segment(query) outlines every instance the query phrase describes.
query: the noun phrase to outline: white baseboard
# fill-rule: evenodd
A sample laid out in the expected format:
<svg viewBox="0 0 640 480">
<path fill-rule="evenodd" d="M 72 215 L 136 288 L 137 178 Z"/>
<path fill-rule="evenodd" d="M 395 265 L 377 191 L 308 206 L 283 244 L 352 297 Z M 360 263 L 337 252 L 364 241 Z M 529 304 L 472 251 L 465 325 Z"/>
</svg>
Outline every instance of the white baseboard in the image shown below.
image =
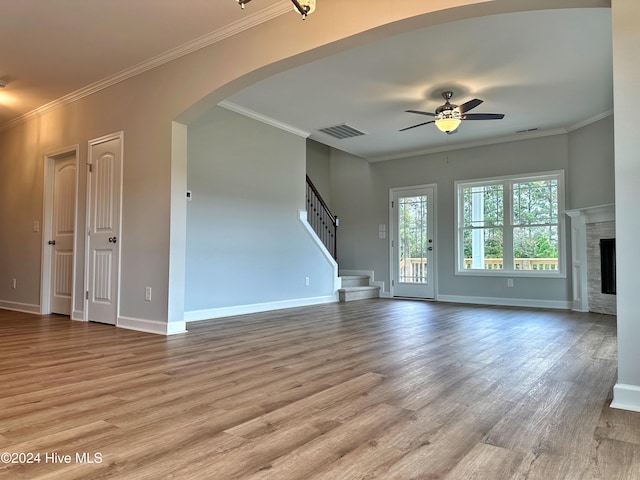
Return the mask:
<svg viewBox="0 0 640 480">
<path fill-rule="evenodd" d="M 538 308 L 557 309 L 570 310 L 572 306 L 572 302 L 568 301 L 538 300 L 513 298 L 493 297 L 478 297 L 455 295 L 447 295 L 439 294 L 436 300 L 443 302 L 474 304 L 502 306 Z"/>
<path fill-rule="evenodd" d="M 164 335 L 173 335 L 187 332 L 185 322 L 167 322 L 129 317 L 119 316 L 117 322 L 117 327 L 149 333 Z"/>
<path fill-rule="evenodd" d="M 615 385 L 613 390 L 614 396 L 612 403 L 610 404 L 611 408 L 640 412 L 640 386 L 631 385 L 619 383 Z"/>
<path fill-rule="evenodd" d="M 262 303 L 245 305 L 234 306 L 188 311 L 184 313 L 184 320 L 188 322 L 206 320 L 231 316 L 248 314 L 283 309 L 313 305 L 327 303 L 333 303 L 338 301 L 337 292 L 336 294 L 324 296 Z"/>
<path fill-rule="evenodd" d="M 40 305 L 21 303 L 17 302 L 5 301 L 0 301 L 0 308 L 8 310 L 21 312 L 26 313 L 30 313 L 40 315 Z"/>
<path fill-rule="evenodd" d="M 85 313 L 81 310 L 73 310 L 70 317 L 72 319 L 70 320 L 79 321 L 85 321 L 84 314 Z"/>
</svg>

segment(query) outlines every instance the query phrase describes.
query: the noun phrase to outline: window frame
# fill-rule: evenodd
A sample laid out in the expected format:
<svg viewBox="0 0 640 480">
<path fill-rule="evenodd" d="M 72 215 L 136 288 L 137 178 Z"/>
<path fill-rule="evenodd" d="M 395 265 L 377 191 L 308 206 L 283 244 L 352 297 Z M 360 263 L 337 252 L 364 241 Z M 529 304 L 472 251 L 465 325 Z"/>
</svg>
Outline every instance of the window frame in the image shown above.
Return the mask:
<svg viewBox="0 0 640 480">
<path fill-rule="evenodd" d="M 454 236 L 455 240 L 455 275 L 468 276 L 554 278 L 566 278 L 566 231 L 564 218 L 565 206 L 565 189 L 564 170 L 551 171 L 463 180 L 454 181 L 454 209 L 456 217 L 454 223 L 455 232 Z M 524 183 L 557 179 L 557 190 L 558 216 L 557 220 L 558 236 L 558 270 L 515 270 L 514 265 L 514 253 L 513 236 L 515 228 L 522 228 L 522 224 L 514 224 L 513 197 L 513 185 L 517 183 Z M 484 186 L 502 184 L 503 188 L 503 218 L 502 225 L 491 228 L 501 228 L 503 232 L 503 269 L 464 269 L 464 204 L 463 193 L 465 188 Z"/>
</svg>

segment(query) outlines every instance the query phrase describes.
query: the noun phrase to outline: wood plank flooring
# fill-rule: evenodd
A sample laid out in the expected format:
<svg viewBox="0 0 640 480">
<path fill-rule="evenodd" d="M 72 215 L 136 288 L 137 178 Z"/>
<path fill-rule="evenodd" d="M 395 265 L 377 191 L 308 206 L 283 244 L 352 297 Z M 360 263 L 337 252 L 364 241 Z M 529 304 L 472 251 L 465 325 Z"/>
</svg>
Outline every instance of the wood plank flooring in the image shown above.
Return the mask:
<svg viewBox="0 0 640 480">
<path fill-rule="evenodd" d="M 640 478 L 640 414 L 608 408 L 616 373 L 616 318 L 594 314 L 377 299 L 285 310 L 189 324 L 189 334 L 163 337 L 52 316 L 43 317 L 0 310 L 0 452 L 15 453 L 0 463 L 0 479 L 256 479 L 547 480 L 636 480 Z"/>
</svg>

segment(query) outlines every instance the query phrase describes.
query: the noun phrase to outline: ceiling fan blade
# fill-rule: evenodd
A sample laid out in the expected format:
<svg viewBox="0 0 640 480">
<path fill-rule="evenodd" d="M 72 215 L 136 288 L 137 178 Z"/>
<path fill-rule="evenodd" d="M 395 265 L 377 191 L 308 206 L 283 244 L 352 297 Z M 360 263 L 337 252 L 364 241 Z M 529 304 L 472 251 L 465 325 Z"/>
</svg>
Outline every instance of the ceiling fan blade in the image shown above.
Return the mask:
<svg viewBox="0 0 640 480">
<path fill-rule="evenodd" d="M 504 114 L 484 113 L 486 114 L 468 114 L 464 116 L 464 120 L 487 120 L 500 119 L 504 118 Z"/>
<path fill-rule="evenodd" d="M 458 110 L 459 110 L 461 114 L 463 114 L 468 111 L 469 111 L 474 108 L 475 108 L 482 103 L 483 103 L 483 100 L 477 99 L 472 99 L 458 106 Z"/>
<path fill-rule="evenodd" d="M 418 124 L 408 127 L 404 128 L 399 130 L 400 132 L 415 128 L 421 126 L 436 122 L 433 120 L 431 121 Z"/>
<path fill-rule="evenodd" d="M 413 113 L 423 115 L 431 116 L 435 116 L 437 114 L 428 112 L 413 110 L 406 110 L 405 112 L 409 113 Z"/>
</svg>

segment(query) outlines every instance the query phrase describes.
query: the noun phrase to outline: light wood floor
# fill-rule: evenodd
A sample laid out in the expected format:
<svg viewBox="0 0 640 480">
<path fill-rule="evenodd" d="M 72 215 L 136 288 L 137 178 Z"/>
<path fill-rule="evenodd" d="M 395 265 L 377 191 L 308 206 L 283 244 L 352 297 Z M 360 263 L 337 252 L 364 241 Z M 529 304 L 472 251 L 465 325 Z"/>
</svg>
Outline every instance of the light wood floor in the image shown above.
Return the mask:
<svg viewBox="0 0 640 480">
<path fill-rule="evenodd" d="M 286 310 L 190 324 L 188 334 L 164 337 L 73 321 L 61 316 L 42 317 L 0 310 L 0 452 L 40 452 L 40 464 L 0 464 L 0 478 L 23 479 L 280 479 L 423 479 L 550 480 L 561 479 L 640 479 L 640 414 L 608 408 L 616 374 L 615 317 L 555 311 L 484 307 L 380 299 Z M 78 463 L 76 452 L 98 463 Z"/>
</svg>

